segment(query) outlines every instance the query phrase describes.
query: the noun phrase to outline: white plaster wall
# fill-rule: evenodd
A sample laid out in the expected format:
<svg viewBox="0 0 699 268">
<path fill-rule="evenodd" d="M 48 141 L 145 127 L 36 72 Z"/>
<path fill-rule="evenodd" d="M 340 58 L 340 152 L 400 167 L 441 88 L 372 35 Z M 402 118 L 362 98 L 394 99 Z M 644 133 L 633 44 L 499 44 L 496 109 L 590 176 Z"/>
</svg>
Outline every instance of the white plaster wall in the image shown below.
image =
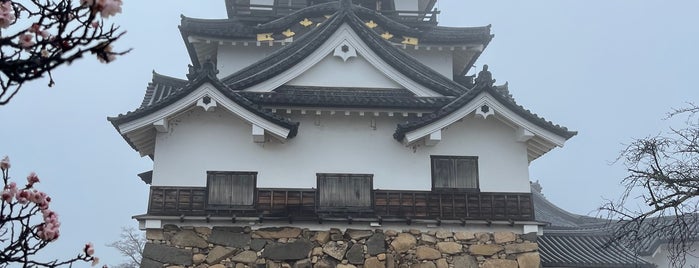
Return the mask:
<svg viewBox="0 0 699 268">
<path fill-rule="evenodd" d="M 411 47 L 407 47 L 404 51 L 416 59 L 423 64 L 431 68 L 442 75 L 449 79 L 453 79 L 453 58 L 452 51 L 446 50 L 439 51 L 438 49 L 433 47 L 429 50 L 422 48 L 416 50 Z"/>
<path fill-rule="evenodd" d="M 287 83 L 288 85 L 305 86 L 344 87 L 371 88 L 402 88 L 402 86 L 391 79 L 377 69 L 360 55 L 356 57 L 352 57 L 344 61 L 339 57 L 335 56 L 331 53 L 315 65 L 305 72 Z"/>
<path fill-rule="evenodd" d="M 220 45 L 218 49 L 217 62 L 217 67 L 219 71 L 218 78 L 223 78 L 252 64 L 260 60 L 281 47 L 281 44 L 275 43 L 271 48 L 268 42 L 261 42 L 259 47 L 256 42 L 248 42 L 248 46 L 244 46 L 242 42 L 237 42 L 235 46 L 229 45 Z"/>
<path fill-rule="evenodd" d="M 663 244 L 658 248 L 653 256 L 648 256 L 642 257 L 646 260 L 657 265 L 657 268 L 668 268 L 672 267 L 667 257 L 668 255 L 667 244 Z M 699 267 L 699 256 L 697 256 L 697 252 L 699 252 L 699 244 L 695 243 L 691 248 L 689 252 L 686 257 L 686 263 L 683 267 Z"/>
<path fill-rule="evenodd" d="M 442 141 L 433 147 L 420 146 L 407 147 L 391 138 L 397 123 L 406 120 L 401 116 L 388 117 L 329 115 L 320 116 L 292 114 L 292 119 L 301 122 L 298 136 L 283 143 L 275 140 L 262 144 L 253 143 L 249 124 L 221 109 L 207 113 L 198 108 L 171 121 L 169 133 L 158 133 L 155 150 L 153 186 L 206 186 L 206 170 L 231 171 L 258 171 L 258 187 L 299 187 L 308 188 L 316 186 L 316 172 L 374 173 L 374 188 L 386 189 L 427 190 L 431 189 L 430 155 L 458 155 L 479 157 L 480 190 L 484 192 L 530 192 L 526 144 L 515 141 L 515 131 L 492 117 L 485 120 L 468 117 L 451 125 L 442 131 Z M 376 119 L 376 130 L 369 125 L 372 119 Z"/>
<path fill-rule="evenodd" d="M 395 9 L 399 11 L 417 11 L 418 9 L 418 0 L 394 0 Z"/>
</svg>

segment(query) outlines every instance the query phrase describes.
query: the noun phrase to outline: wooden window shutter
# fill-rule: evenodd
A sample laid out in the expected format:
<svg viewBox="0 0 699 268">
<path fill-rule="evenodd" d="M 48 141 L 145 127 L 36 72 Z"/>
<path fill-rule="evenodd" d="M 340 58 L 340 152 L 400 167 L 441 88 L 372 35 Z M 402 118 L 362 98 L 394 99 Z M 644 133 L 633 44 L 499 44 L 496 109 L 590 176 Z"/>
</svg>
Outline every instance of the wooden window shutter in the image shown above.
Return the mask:
<svg viewBox="0 0 699 268">
<path fill-rule="evenodd" d="M 369 208 L 372 206 L 373 174 L 340 174 L 318 173 L 317 176 L 318 201 L 321 208 L 335 208 L 339 209 L 348 208 Z"/>
<path fill-rule="evenodd" d="M 254 200 L 256 189 L 256 172 L 231 172 L 209 171 L 207 174 L 207 184 L 208 198 L 207 203 L 209 207 L 225 207 L 246 206 L 250 206 L 254 205 Z"/>
<path fill-rule="evenodd" d="M 468 191 L 477 190 L 479 186 L 478 181 L 478 158 L 473 156 L 431 156 L 432 178 L 432 186 L 433 190 L 464 190 Z"/>
</svg>

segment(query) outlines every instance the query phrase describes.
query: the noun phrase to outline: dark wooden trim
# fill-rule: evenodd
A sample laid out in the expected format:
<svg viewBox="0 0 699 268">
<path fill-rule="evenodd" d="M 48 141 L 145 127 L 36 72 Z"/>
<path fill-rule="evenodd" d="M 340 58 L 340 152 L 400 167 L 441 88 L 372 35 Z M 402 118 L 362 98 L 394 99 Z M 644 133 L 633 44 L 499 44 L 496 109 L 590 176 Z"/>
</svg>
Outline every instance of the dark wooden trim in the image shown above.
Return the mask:
<svg viewBox="0 0 699 268">
<path fill-rule="evenodd" d="M 312 220 L 321 217 L 355 217 L 393 219 L 427 219 L 458 220 L 502 220 L 525 221 L 534 220 L 534 211 L 531 193 L 508 193 L 474 192 L 469 193 L 396 190 L 372 190 L 372 208 L 348 209 L 327 211 L 318 207 L 317 190 L 310 188 L 256 188 L 254 206 L 240 207 L 210 208 L 206 203 L 207 187 L 175 187 L 151 186 L 148 215 L 178 216 L 182 215 L 191 216 L 257 216 L 285 218 L 292 217 L 296 220 Z"/>
</svg>

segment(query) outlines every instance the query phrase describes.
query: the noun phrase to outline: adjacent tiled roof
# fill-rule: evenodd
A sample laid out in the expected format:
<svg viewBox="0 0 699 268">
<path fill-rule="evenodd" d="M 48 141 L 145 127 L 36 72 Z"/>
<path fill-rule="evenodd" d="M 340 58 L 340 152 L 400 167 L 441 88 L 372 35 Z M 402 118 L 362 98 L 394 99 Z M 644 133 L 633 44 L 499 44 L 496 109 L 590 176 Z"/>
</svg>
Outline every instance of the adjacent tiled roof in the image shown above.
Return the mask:
<svg viewBox="0 0 699 268">
<path fill-rule="evenodd" d="M 585 231 L 581 232 L 553 232 L 545 230 L 543 236 L 539 237 L 537 241 L 541 258 L 542 266 L 547 267 L 597 267 L 601 268 L 612 267 L 654 267 L 656 266 L 642 259 L 636 254 L 625 247 L 617 243 L 609 243 L 609 236 L 602 234 L 589 234 Z"/>
<path fill-rule="evenodd" d="M 548 230 L 559 229 L 563 230 L 576 229 L 587 229 L 605 227 L 609 225 L 609 221 L 599 218 L 592 217 L 571 213 L 555 205 L 546 199 L 543 194 L 537 191 L 532 191 L 532 198 L 535 210 L 535 220 L 546 223 L 546 227 Z"/>
<path fill-rule="evenodd" d="M 147 106 L 140 107 L 133 111 L 113 117 L 107 119 L 117 128 L 119 124 L 131 121 L 155 112 L 179 100 L 198 88 L 206 82 L 210 83 L 231 100 L 237 104 L 259 116 L 289 130 L 288 139 L 293 137 L 297 134 L 299 122 L 290 122 L 289 119 L 278 116 L 245 98 L 238 92 L 232 90 L 220 82 L 216 77 L 216 70 L 212 63 L 210 62 L 200 69 L 197 73 L 193 74 L 193 78 L 180 89 L 170 90 L 170 94 Z M 155 73 L 154 80 L 151 84 L 160 85 L 155 82 Z"/>
<path fill-rule="evenodd" d="M 336 107 L 355 108 L 420 109 L 436 109 L 451 101 L 454 97 L 417 97 L 412 93 L 403 89 L 377 89 L 343 88 L 307 87 L 289 86 L 283 86 L 271 92 L 239 92 L 248 99 L 257 104 L 267 106 L 290 106 L 313 107 Z"/>
<path fill-rule="evenodd" d="M 152 80 L 148 85 L 144 98 L 140 107 L 144 107 L 153 105 L 173 94 L 181 89 L 188 83 L 188 81 L 156 73 L 154 70 Z"/>
<path fill-rule="evenodd" d="M 506 107 L 536 125 L 567 139 L 571 138 L 578 133 L 574 131 L 570 131 L 566 128 L 552 123 L 526 109 L 522 106 L 517 104 L 510 96 L 504 96 L 501 90 L 494 86 L 481 85 L 477 86 L 436 111 L 417 120 L 399 124 L 394 134 L 396 140 L 402 141 L 406 133 L 430 124 L 439 120 L 458 110 L 469 103 L 482 92 L 487 92 Z"/>
</svg>

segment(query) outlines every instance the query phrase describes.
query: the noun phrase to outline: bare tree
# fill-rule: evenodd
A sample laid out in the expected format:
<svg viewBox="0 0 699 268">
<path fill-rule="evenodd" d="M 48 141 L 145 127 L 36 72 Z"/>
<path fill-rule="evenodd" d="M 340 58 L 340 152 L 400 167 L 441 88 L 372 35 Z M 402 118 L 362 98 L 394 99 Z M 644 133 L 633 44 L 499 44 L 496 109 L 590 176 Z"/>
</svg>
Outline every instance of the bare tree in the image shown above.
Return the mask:
<svg viewBox="0 0 699 268">
<path fill-rule="evenodd" d="M 145 236 L 139 231 L 132 227 L 122 227 L 121 229 L 120 240 L 107 244 L 108 247 L 114 248 L 120 252 L 122 256 L 127 257 L 127 261 L 114 267 L 119 268 L 139 267 L 142 259 L 142 252 L 146 242 Z"/>
<path fill-rule="evenodd" d="M 685 266 L 687 254 L 692 254 L 691 249 L 699 230 L 699 143 L 699 106 L 690 103 L 687 108 L 677 109 L 668 114 L 667 119 L 684 119 L 683 128 L 673 128 L 667 133 L 635 140 L 624 149 L 617 160 L 626 166 L 628 174 L 621 182 L 625 189 L 618 200 L 609 201 L 600 208 L 607 212 L 609 217 L 617 220 L 614 237 L 633 247 L 639 247 L 650 241 L 667 242 L 671 266 L 680 267 Z"/>
<path fill-rule="evenodd" d="M 48 86 L 54 86 L 54 80 L 51 74 L 52 70 L 62 65 L 71 63 L 87 54 L 95 54 L 98 60 L 106 63 L 114 60 L 116 55 L 124 54 L 129 51 L 119 52 L 113 51 L 112 44 L 124 34 L 115 25 L 105 26 L 104 19 L 121 12 L 121 0 L 30 0 L 22 1 L 0 0 L 0 105 L 5 105 L 15 96 L 26 82 L 48 76 Z"/>
</svg>

